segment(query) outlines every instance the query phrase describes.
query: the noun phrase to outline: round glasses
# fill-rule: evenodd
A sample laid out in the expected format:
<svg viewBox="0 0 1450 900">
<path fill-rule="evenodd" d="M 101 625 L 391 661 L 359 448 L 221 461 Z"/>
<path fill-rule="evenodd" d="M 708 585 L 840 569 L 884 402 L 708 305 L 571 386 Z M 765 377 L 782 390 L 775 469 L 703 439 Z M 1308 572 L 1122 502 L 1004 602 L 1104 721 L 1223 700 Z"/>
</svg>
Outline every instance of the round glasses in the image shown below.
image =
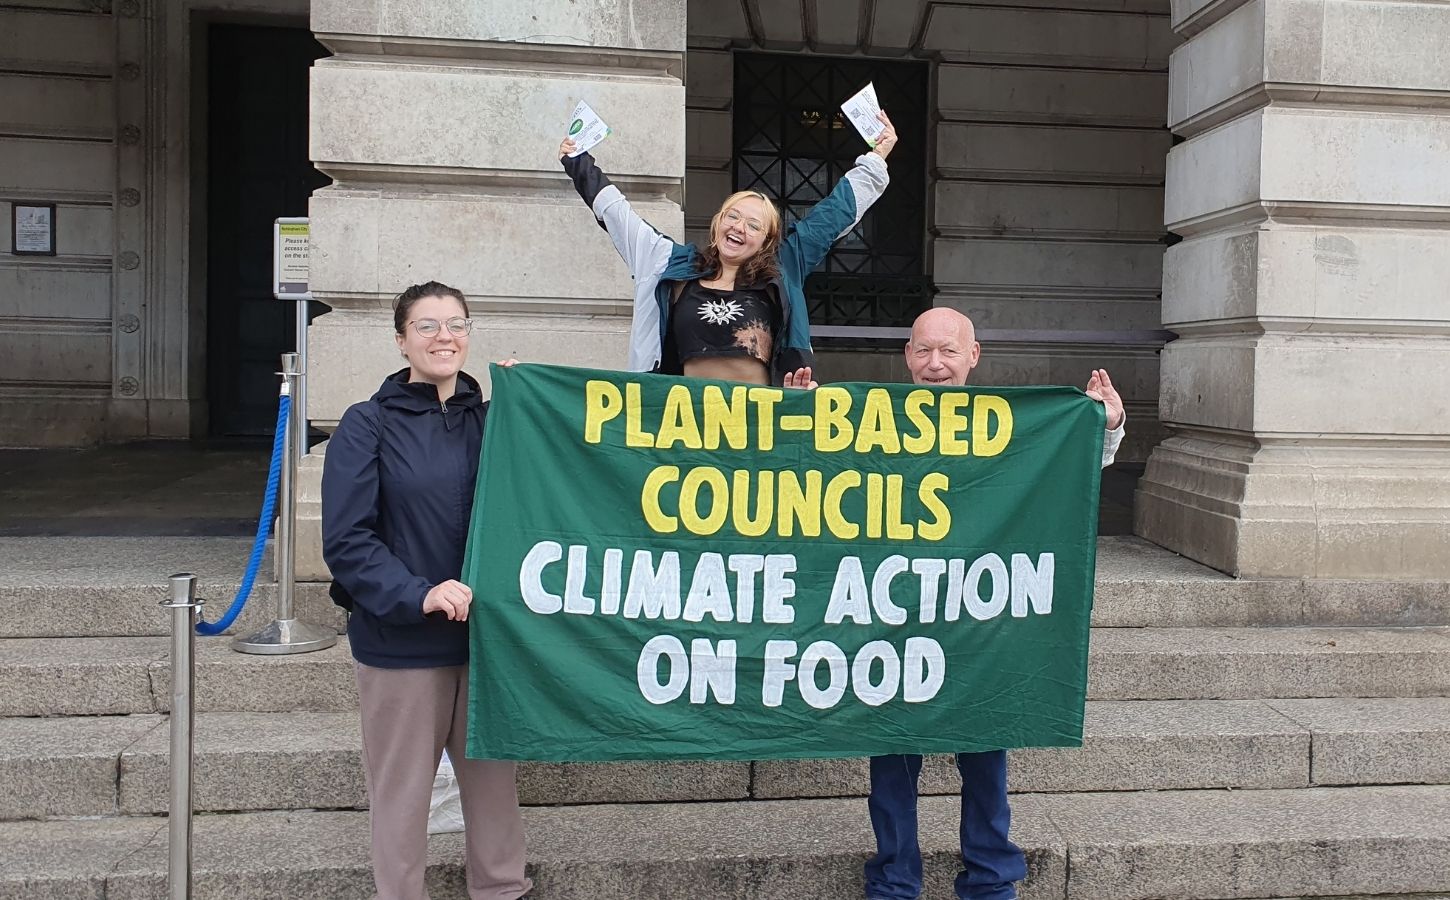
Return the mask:
<svg viewBox="0 0 1450 900">
<path fill-rule="evenodd" d="M 753 234 L 759 234 L 763 232 L 765 227 L 760 221 L 753 219 L 746 219 L 738 212 L 733 208 L 725 212 L 723 217 L 723 221 L 728 224 L 732 225 L 744 222 L 744 227 Z"/>
<path fill-rule="evenodd" d="M 453 317 L 441 323 L 433 319 L 424 319 L 414 320 L 411 324 L 414 329 L 421 337 L 430 338 L 437 337 L 445 326 L 449 333 L 456 338 L 462 338 L 469 335 L 473 326 L 473 320 L 469 318 Z"/>
</svg>

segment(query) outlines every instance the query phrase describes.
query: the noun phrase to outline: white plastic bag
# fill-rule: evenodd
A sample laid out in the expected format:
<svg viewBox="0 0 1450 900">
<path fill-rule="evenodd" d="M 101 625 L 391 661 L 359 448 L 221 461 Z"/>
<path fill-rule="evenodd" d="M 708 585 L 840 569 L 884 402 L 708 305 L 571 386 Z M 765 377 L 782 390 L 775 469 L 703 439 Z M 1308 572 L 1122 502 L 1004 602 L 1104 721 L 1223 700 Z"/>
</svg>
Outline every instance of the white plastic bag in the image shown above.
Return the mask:
<svg viewBox="0 0 1450 900">
<path fill-rule="evenodd" d="M 457 833 L 465 830 L 458 785 L 450 758 L 444 750 L 435 778 L 432 792 L 428 822 L 428 834 Z"/>
</svg>

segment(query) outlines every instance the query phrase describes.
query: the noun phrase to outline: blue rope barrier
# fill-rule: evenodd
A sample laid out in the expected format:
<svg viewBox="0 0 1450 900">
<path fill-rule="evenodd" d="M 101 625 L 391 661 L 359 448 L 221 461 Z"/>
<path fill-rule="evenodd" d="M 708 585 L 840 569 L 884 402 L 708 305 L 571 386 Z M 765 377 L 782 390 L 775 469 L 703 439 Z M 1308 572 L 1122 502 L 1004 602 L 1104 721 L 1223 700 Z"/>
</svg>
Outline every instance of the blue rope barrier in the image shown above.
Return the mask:
<svg viewBox="0 0 1450 900">
<path fill-rule="evenodd" d="M 291 402 L 291 395 L 283 394 L 280 399 L 278 416 L 264 502 L 250 559 L 241 585 L 231 605 L 221 619 L 212 623 L 198 621 L 196 628 L 197 634 L 210 636 L 220 634 L 230 627 L 245 605 L 250 595 L 272 526 Z"/>
</svg>

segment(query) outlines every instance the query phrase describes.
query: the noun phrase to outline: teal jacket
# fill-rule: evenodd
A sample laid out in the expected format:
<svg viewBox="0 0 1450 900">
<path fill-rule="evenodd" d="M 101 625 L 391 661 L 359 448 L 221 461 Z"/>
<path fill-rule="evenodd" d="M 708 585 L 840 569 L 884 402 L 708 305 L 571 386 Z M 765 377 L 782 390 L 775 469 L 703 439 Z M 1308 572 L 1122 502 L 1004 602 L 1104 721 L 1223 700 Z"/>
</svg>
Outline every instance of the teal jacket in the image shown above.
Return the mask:
<svg viewBox="0 0 1450 900">
<path fill-rule="evenodd" d="M 680 244 L 664 235 L 635 213 L 622 193 L 604 175 L 587 152 L 573 158 L 563 157 L 562 163 L 578 191 L 610 237 L 634 279 L 633 315 L 629 341 L 628 370 L 679 374 L 678 361 L 663 359 L 674 285 L 703 275 L 696 267 L 698 248 L 693 244 Z M 779 276 L 767 286 L 775 295 L 782 311 L 782 328 L 774 343 L 771 380 L 780 385 L 785 374 L 813 363 L 804 281 L 826 256 L 834 242 L 854 228 L 890 182 L 886 163 L 877 154 L 863 154 L 827 197 L 814 206 L 806 216 L 787 227 L 779 249 Z"/>
</svg>

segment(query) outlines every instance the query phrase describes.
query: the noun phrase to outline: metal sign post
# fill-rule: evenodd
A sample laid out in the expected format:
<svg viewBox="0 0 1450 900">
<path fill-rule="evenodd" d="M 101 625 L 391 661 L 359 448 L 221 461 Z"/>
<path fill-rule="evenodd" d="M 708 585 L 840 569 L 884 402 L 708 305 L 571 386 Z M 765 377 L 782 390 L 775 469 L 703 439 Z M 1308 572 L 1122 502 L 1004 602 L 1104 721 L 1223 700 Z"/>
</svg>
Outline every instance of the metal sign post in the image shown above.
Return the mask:
<svg viewBox="0 0 1450 900">
<path fill-rule="evenodd" d="M 310 226 L 308 217 L 281 217 L 274 221 L 273 276 L 273 294 L 276 299 L 296 301 L 295 340 L 299 374 L 292 400 L 300 426 L 294 452 L 299 461 L 306 455 L 309 424 L 306 414 L 307 341 L 311 295 L 310 288 Z"/>
<path fill-rule="evenodd" d="M 295 481 L 297 458 L 293 446 L 298 436 L 301 418 L 295 401 L 291 406 L 285 429 L 279 490 L 280 505 L 275 544 L 278 574 L 278 595 L 276 619 L 256 634 L 233 639 L 232 649 L 245 653 L 271 655 L 299 653 L 324 649 L 335 645 L 338 636 L 335 629 L 300 621 L 295 618 L 294 603 L 295 575 L 296 513 Z M 299 378 L 298 353 L 282 354 L 283 393 L 293 395 Z"/>
</svg>

